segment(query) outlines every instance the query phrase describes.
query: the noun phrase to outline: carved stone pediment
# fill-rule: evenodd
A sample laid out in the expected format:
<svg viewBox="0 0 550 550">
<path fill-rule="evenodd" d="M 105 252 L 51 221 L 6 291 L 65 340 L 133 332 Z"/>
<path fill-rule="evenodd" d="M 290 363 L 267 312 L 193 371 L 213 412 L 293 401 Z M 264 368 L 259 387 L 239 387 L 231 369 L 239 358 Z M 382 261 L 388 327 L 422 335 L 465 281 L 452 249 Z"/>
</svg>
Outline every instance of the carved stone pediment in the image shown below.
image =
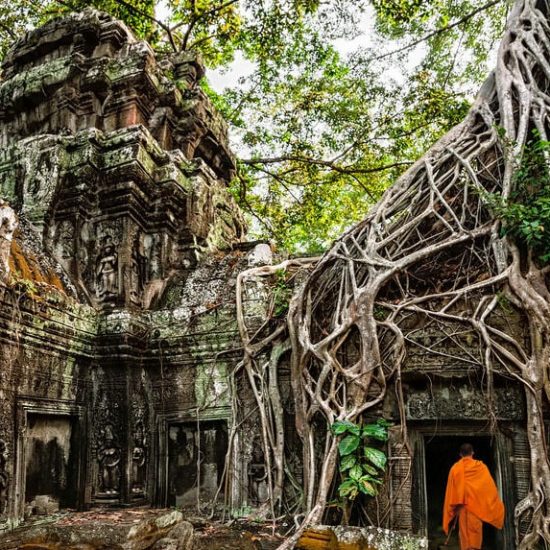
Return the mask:
<svg viewBox="0 0 550 550">
<path fill-rule="evenodd" d="M 524 396 L 521 387 L 500 387 L 493 389 L 492 405 L 487 395 L 478 388 L 467 385 L 432 387 L 422 390 L 408 390 L 406 398 L 406 411 L 408 420 L 428 420 L 455 421 L 474 420 L 485 421 L 491 416 L 490 406 L 498 419 L 505 420 L 522 420 L 525 416 Z"/>
</svg>

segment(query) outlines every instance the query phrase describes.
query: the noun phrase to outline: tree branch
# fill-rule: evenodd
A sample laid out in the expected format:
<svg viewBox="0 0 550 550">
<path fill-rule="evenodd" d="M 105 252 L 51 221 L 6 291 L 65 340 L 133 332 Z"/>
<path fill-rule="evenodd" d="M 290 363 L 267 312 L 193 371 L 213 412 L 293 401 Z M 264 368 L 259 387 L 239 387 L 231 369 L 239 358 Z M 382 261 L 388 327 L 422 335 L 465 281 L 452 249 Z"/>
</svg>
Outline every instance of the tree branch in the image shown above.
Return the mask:
<svg viewBox="0 0 550 550">
<path fill-rule="evenodd" d="M 217 6 L 201 14 L 199 14 L 191 20 L 183 36 L 181 50 L 188 50 L 188 42 L 192 31 L 196 24 L 203 19 L 220 12 L 232 5 L 240 1 L 238 0 L 228 0 L 228 1 Z M 184 23 L 180 23 L 172 27 L 172 31 L 180 27 Z M 194 42 L 189 49 L 190 49 L 199 42 Z"/>
<path fill-rule="evenodd" d="M 373 58 L 369 59 L 369 61 L 380 60 L 397 54 L 414 47 L 438 35 L 448 31 L 466 22 L 478 14 L 503 1 L 504 0 L 492 0 L 469 13 L 453 23 L 439 29 L 434 30 L 421 38 L 414 41 L 400 48 Z"/>
<path fill-rule="evenodd" d="M 148 19 L 156 24 L 163 29 L 166 33 L 171 46 L 174 52 L 179 51 L 175 43 L 170 27 L 164 23 L 148 13 L 134 6 L 125 0 L 115 0 L 116 3 L 121 5 L 132 11 L 137 14 Z"/>
<path fill-rule="evenodd" d="M 295 162 L 316 165 L 328 168 L 337 172 L 345 174 L 366 174 L 379 172 L 402 166 L 408 166 L 414 163 L 410 161 L 396 161 L 396 162 L 371 168 L 355 168 L 351 166 L 342 166 L 337 164 L 330 160 L 317 159 L 312 157 L 304 157 L 296 155 L 283 155 L 278 157 L 257 158 L 247 159 L 240 159 L 241 163 L 246 165 L 253 166 L 261 164 L 275 164 L 287 162 Z"/>
</svg>

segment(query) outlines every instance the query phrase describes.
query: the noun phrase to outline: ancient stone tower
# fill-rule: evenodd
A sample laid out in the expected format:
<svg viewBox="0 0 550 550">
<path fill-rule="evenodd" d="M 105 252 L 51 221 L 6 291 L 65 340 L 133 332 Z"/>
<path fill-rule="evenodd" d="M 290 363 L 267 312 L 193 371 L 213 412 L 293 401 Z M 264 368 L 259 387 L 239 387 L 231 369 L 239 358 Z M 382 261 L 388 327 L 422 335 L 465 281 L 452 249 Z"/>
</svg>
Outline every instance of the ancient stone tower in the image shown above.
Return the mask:
<svg viewBox="0 0 550 550">
<path fill-rule="evenodd" d="M 45 507 L 69 506 L 83 508 L 99 503 L 173 505 L 196 499 L 197 487 L 207 498 L 219 487 L 233 414 L 227 376 L 240 357 L 234 310 L 234 273 L 248 262 L 241 215 L 227 189 L 236 167 L 227 143 L 227 127 L 198 84 L 204 72 L 199 60 L 185 53 L 174 59 L 157 59 L 148 44 L 138 41 L 123 24 L 99 12 L 89 10 L 50 22 L 17 42 L 3 61 L 0 92 L 1 271 L 0 366 L 0 525 L 13 524 Z M 235 503 L 248 499 L 246 466 L 235 466 L 230 491 Z M 251 440 L 242 445 L 243 457 L 252 454 Z M 202 455 L 200 470 L 195 469 L 199 448 Z"/>
</svg>

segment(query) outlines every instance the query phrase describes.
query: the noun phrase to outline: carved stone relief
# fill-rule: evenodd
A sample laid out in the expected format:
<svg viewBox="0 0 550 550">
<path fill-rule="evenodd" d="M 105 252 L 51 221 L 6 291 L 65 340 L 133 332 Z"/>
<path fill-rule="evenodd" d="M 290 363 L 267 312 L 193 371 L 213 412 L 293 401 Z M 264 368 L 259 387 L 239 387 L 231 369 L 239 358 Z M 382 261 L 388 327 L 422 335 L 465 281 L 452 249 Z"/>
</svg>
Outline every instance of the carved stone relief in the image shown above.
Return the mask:
<svg viewBox="0 0 550 550">
<path fill-rule="evenodd" d="M 95 437 L 97 468 L 97 485 L 96 498 L 116 498 L 120 495 L 122 468 L 122 450 L 120 436 L 122 432 L 120 424 L 120 414 L 118 402 L 110 395 L 103 393 L 96 410 L 95 428 Z"/>
<path fill-rule="evenodd" d="M 7 510 L 8 477 L 8 474 L 6 470 L 7 460 L 7 454 L 6 443 L 0 439 L 0 516 L 2 516 Z"/>
<path fill-rule="evenodd" d="M 117 298 L 119 291 L 118 268 L 118 253 L 114 244 L 111 234 L 105 234 L 101 239 L 98 256 L 96 262 L 96 294 L 99 300 L 105 302 Z"/>
<path fill-rule="evenodd" d="M 0 199 L 0 279 L 5 279 L 9 273 L 9 257 L 14 233 L 18 225 L 17 218 L 13 209 L 9 205 L 8 203 Z"/>
<path fill-rule="evenodd" d="M 146 491 L 146 477 L 148 449 L 146 421 L 145 408 L 141 405 L 134 405 L 133 409 L 134 421 L 133 437 L 134 445 L 132 453 L 132 467 L 131 490 L 133 496 L 144 496 Z"/>
<path fill-rule="evenodd" d="M 265 503 L 268 499 L 267 474 L 267 470 L 265 462 L 265 457 L 260 438 L 256 437 L 253 441 L 252 448 L 252 453 L 251 460 L 248 466 L 248 495 L 249 503 L 253 506 L 257 506 Z"/>
<path fill-rule="evenodd" d="M 72 220 L 65 219 L 49 227 L 49 235 L 50 243 L 53 243 L 53 252 L 55 257 L 63 266 L 67 271 L 72 273 L 75 266 L 74 262 L 78 257 L 77 251 L 81 249 L 80 243 L 77 243 L 75 226 Z"/>
<path fill-rule="evenodd" d="M 164 245 L 163 241 L 165 236 L 160 234 L 154 234 L 144 236 L 144 251 L 147 262 L 146 271 L 148 280 L 163 278 Z"/>
<path fill-rule="evenodd" d="M 141 301 L 147 270 L 147 259 L 144 253 L 142 239 L 140 233 L 137 233 L 132 244 L 131 251 L 130 264 L 125 267 L 125 284 L 130 302 L 137 305 L 141 303 Z"/>
<path fill-rule="evenodd" d="M 485 420 L 489 415 L 487 397 L 484 393 L 469 386 L 464 385 L 459 387 L 439 387 L 418 391 L 410 391 L 407 396 L 406 410 L 408 419 L 415 420 L 449 419 L 456 420 L 474 419 Z M 524 418 L 523 395 L 520 388 L 512 387 L 508 388 L 494 388 L 494 407 L 497 418 L 512 420 L 520 420 Z"/>
<path fill-rule="evenodd" d="M 98 450 L 99 474 L 98 486 L 100 494 L 108 496 L 118 496 L 120 491 L 121 463 L 121 450 L 115 438 L 113 425 L 107 423 L 102 430 L 102 440 Z"/>
<path fill-rule="evenodd" d="M 41 225 L 52 198 L 55 194 L 60 172 L 60 149 L 56 138 L 44 137 L 27 139 L 21 144 L 23 161 L 22 166 L 22 210 L 32 222 Z"/>
</svg>

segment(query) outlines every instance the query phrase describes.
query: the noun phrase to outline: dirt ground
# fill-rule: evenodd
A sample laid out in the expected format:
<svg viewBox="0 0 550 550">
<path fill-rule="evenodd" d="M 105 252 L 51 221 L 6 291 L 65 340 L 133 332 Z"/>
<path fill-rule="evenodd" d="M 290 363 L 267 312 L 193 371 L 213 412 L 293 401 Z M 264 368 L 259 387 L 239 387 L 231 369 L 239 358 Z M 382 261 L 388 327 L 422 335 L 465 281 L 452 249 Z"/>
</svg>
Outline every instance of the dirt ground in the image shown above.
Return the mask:
<svg viewBox="0 0 550 550">
<path fill-rule="evenodd" d="M 158 510 L 149 508 L 137 508 L 133 509 L 97 509 L 87 512 L 79 512 L 69 511 L 27 522 L 18 528 L 0 536 L 0 550 L 107 550 L 121 547 L 129 530 L 137 524 L 146 522 L 170 511 Z M 284 538 L 273 530 L 271 524 L 244 519 L 231 521 L 224 523 L 194 516 L 184 515 L 184 520 L 188 521 L 194 526 L 194 543 L 193 550 L 274 550 Z"/>
</svg>

